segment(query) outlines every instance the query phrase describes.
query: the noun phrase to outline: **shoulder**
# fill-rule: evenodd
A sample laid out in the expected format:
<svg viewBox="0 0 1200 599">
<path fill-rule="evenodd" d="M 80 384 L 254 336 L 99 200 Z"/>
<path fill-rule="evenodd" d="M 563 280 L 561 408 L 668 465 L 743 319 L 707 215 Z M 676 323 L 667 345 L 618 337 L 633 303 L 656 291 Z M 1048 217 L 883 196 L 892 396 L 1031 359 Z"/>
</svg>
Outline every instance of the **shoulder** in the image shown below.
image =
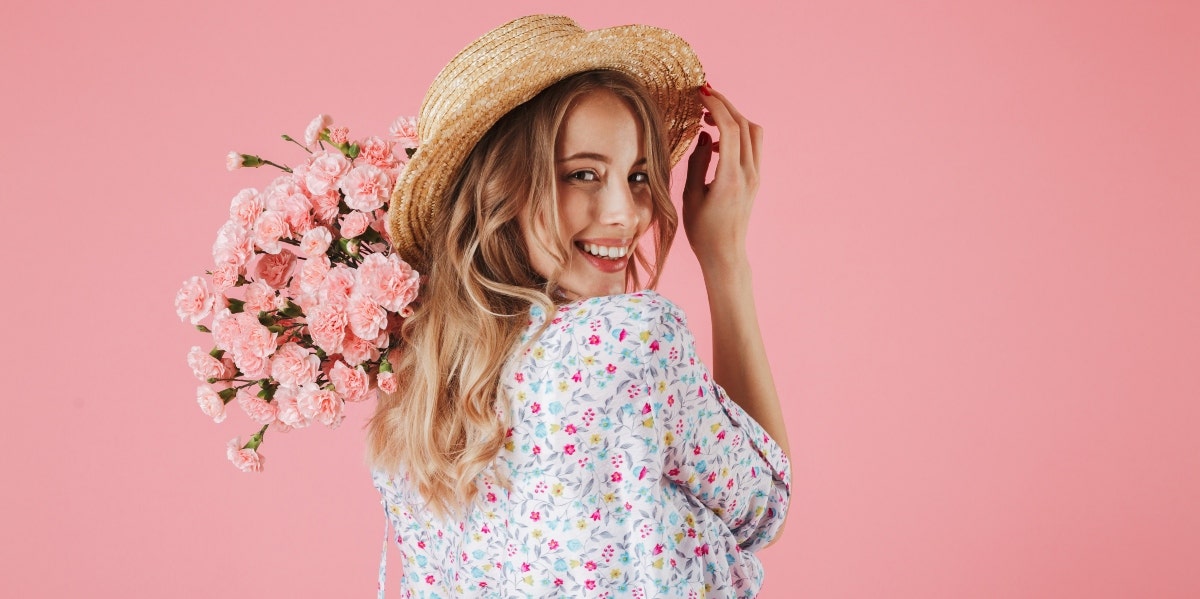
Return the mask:
<svg viewBox="0 0 1200 599">
<path fill-rule="evenodd" d="M 685 312 L 668 298 L 653 290 L 645 290 L 637 292 L 588 298 L 558 306 L 554 314 L 550 315 L 551 323 L 538 342 L 553 343 L 557 339 L 574 339 L 585 340 L 591 345 L 603 343 L 615 351 L 636 351 L 637 346 L 657 346 L 660 340 L 673 341 L 688 330 Z M 531 311 L 528 334 L 536 330 L 546 317 L 541 308 L 535 306 Z"/>
</svg>

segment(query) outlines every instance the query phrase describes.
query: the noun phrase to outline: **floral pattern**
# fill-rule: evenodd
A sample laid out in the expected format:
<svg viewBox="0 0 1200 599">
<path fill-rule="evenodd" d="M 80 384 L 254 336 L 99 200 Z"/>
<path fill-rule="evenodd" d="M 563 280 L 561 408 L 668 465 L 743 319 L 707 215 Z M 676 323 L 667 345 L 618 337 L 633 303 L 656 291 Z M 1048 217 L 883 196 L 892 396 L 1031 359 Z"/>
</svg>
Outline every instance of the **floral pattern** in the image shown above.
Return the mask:
<svg viewBox="0 0 1200 599">
<path fill-rule="evenodd" d="M 762 584 L 764 570 L 754 554 L 771 540 L 784 520 L 790 496 L 790 467 L 782 449 L 715 382 L 699 358 L 682 310 L 654 291 L 584 299 L 558 308 L 547 331 L 521 355 L 513 355 L 502 375 L 511 410 L 508 439 L 494 464 L 479 477 L 476 507 L 465 520 L 443 521 L 432 516 L 402 475 L 373 474 L 402 557 L 402 596 L 423 598 L 478 597 L 754 597 Z M 521 342 L 527 341 L 546 317 L 535 305 Z M 513 490 L 507 493 L 496 481 L 501 468 L 512 478 Z"/>
</svg>

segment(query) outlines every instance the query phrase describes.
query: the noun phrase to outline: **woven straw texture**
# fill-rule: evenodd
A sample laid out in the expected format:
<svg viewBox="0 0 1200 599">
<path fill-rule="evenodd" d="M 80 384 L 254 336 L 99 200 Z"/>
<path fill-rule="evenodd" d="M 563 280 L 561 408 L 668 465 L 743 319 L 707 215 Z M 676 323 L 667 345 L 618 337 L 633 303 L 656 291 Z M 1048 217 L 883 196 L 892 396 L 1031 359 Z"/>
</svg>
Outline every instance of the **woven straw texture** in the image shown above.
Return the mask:
<svg viewBox="0 0 1200 599">
<path fill-rule="evenodd" d="M 574 74 L 595 69 L 609 69 L 624 72 L 642 83 L 661 109 L 667 147 L 671 149 L 671 166 L 680 161 L 700 127 L 702 107 L 695 93 L 704 82 L 704 73 L 696 54 L 684 40 L 667 30 L 643 25 L 631 25 L 586 31 L 567 16 L 534 15 L 516 19 L 488 32 L 457 54 L 437 76 L 426 93 L 418 117 L 418 147 L 393 189 L 388 216 L 389 231 L 395 251 L 420 272 L 427 272 L 428 258 L 425 254 L 430 228 L 454 177 L 477 142 L 501 117 L 554 83 Z"/>
</svg>

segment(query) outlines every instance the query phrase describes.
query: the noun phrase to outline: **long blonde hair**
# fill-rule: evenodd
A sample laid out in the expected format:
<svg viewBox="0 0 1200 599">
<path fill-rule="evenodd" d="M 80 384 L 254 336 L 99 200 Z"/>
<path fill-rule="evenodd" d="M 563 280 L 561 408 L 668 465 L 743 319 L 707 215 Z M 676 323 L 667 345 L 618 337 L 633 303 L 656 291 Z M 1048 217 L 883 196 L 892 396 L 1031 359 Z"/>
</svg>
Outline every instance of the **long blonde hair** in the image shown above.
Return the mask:
<svg viewBox="0 0 1200 599">
<path fill-rule="evenodd" d="M 372 467 L 391 473 L 404 472 L 434 514 L 466 514 L 476 493 L 475 478 L 494 460 L 505 442 L 508 406 L 499 377 L 526 327 L 530 306 L 537 305 L 552 315 L 559 289 L 556 280 L 571 253 L 557 234 L 550 250 L 559 268 L 545 279 L 533 269 L 517 217 L 525 209 L 546 231 L 559 231 L 556 191 L 555 142 L 567 112 L 576 98 L 593 90 L 609 90 L 628 103 L 641 125 L 652 201 L 653 264 L 638 244 L 625 276 L 628 290 L 640 289 L 638 265 L 649 274 L 649 288 L 656 285 L 678 225 L 678 216 L 669 196 L 670 164 L 658 109 L 635 80 L 615 71 L 590 71 L 564 79 L 502 117 L 476 145 L 455 180 L 431 233 L 430 268 L 413 315 L 404 321 L 397 376 L 400 383 L 397 393 L 380 395 L 375 414 L 367 426 L 367 460 Z M 534 342 L 550 323 L 548 317 L 528 342 Z M 498 472 L 502 486 L 509 483 Z"/>
</svg>

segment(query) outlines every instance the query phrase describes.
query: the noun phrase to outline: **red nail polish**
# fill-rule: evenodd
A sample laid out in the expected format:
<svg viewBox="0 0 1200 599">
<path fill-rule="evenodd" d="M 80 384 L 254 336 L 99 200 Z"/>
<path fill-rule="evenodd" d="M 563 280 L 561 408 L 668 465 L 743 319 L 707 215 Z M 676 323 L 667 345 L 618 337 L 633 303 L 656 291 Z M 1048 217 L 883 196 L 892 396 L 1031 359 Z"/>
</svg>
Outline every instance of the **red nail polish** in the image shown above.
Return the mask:
<svg viewBox="0 0 1200 599">
<path fill-rule="evenodd" d="M 700 88 L 701 93 L 702 93 L 707 96 L 711 96 L 711 94 L 708 90 L 709 86 L 708 87 L 707 81 L 704 86 Z"/>
</svg>

